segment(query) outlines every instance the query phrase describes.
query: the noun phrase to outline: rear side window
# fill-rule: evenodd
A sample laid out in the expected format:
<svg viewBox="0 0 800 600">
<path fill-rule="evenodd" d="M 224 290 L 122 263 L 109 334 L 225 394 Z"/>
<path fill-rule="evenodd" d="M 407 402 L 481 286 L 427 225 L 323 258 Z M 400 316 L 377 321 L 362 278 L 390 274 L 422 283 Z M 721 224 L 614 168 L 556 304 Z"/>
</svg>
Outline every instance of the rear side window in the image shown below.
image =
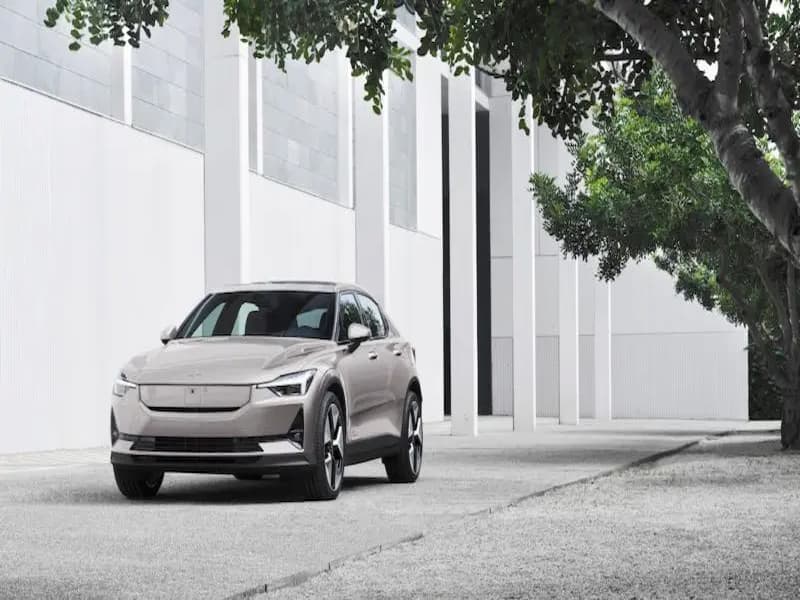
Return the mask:
<svg viewBox="0 0 800 600">
<path fill-rule="evenodd" d="M 369 297 L 359 294 L 358 301 L 362 310 L 362 318 L 364 323 L 370 329 L 372 336 L 378 338 L 386 336 L 386 330 L 383 318 L 377 303 Z"/>
<path fill-rule="evenodd" d="M 359 307 L 356 301 L 354 294 L 350 293 L 340 295 L 339 314 L 339 329 L 338 338 L 341 342 L 348 339 L 347 331 L 350 325 L 354 323 L 362 323 Z"/>
</svg>

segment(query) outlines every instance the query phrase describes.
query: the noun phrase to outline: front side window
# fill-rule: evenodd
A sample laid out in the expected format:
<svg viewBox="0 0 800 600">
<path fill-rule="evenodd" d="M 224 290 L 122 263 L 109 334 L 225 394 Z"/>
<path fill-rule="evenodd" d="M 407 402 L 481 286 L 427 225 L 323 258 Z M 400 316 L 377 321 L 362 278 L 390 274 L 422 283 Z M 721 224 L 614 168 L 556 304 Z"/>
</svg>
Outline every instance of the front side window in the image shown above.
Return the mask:
<svg viewBox="0 0 800 600">
<path fill-rule="evenodd" d="M 385 324 L 379 308 L 376 302 L 369 297 L 359 294 L 358 301 L 362 310 L 362 318 L 364 323 L 370 330 L 373 337 L 385 337 L 386 333 Z"/>
<path fill-rule="evenodd" d="M 178 338 L 191 337 L 243 336 L 296 337 L 300 338 L 331 339 L 333 329 L 335 294 L 329 293 L 290 291 L 244 291 L 213 294 L 207 298 L 196 308 L 178 333 Z"/>
<path fill-rule="evenodd" d="M 356 323 L 362 323 L 360 310 L 355 298 L 354 294 L 351 293 L 341 294 L 339 308 L 339 327 L 338 340 L 343 341 L 348 340 L 348 329 L 351 324 Z"/>
</svg>

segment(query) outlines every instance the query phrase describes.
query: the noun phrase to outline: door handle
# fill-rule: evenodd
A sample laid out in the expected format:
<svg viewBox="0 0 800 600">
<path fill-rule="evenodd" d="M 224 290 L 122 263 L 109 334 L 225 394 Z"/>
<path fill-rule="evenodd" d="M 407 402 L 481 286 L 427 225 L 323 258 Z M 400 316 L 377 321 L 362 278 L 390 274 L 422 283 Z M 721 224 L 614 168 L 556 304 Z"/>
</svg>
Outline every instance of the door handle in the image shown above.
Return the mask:
<svg viewBox="0 0 800 600">
<path fill-rule="evenodd" d="M 398 357 L 401 357 L 403 354 L 401 350 L 399 349 L 394 349 L 393 352 L 394 355 Z"/>
<path fill-rule="evenodd" d="M 378 358 L 378 354 L 376 352 L 372 351 L 371 350 L 368 354 L 368 358 L 371 360 L 375 360 Z"/>
</svg>

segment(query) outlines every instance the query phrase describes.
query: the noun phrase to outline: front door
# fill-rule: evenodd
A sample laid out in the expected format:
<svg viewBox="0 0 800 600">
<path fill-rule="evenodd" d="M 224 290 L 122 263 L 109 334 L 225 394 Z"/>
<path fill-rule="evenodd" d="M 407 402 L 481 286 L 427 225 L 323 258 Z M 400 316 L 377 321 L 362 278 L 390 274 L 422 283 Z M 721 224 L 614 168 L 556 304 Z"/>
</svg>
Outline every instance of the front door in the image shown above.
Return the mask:
<svg viewBox="0 0 800 600">
<path fill-rule="evenodd" d="M 381 378 L 381 365 L 372 341 L 367 341 L 351 352 L 343 346 L 342 351 L 346 353 L 340 360 L 338 367 L 343 377 L 343 383 L 348 401 L 348 423 L 347 436 L 348 442 L 362 442 L 371 438 L 370 416 L 373 409 L 380 401 L 382 383 Z M 340 295 L 339 302 L 339 319 L 338 340 L 342 342 L 347 341 L 347 330 L 352 323 L 363 323 L 360 308 L 353 293 L 347 292 Z"/>
</svg>

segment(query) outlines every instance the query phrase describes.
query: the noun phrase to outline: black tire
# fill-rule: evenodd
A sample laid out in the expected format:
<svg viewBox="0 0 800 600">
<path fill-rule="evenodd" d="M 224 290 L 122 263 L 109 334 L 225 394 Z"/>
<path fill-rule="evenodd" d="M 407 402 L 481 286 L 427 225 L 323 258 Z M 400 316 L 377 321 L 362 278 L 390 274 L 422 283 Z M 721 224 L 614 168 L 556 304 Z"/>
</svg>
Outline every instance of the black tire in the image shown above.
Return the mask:
<svg viewBox="0 0 800 600">
<path fill-rule="evenodd" d="M 147 471 L 128 469 L 114 465 L 114 475 L 117 486 L 120 492 L 127 498 L 137 500 L 148 499 L 155 497 L 163 483 L 164 473 L 156 471 Z"/>
<path fill-rule="evenodd" d="M 307 498 L 315 500 L 331 500 L 337 497 L 341 488 L 344 470 L 345 432 L 345 422 L 340 400 L 335 393 L 328 391 L 323 398 L 316 416 L 311 438 L 309 441 L 312 445 L 311 450 L 315 460 L 315 465 L 305 479 L 305 487 Z"/>
<path fill-rule="evenodd" d="M 412 483 L 417 480 L 422 466 L 423 444 L 423 429 L 421 405 L 418 395 L 412 390 L 408 390 L 406 397 L 402 434 L 399 451 L 396 455 L 384 458 L 383 462 L 388 479 L 393 483 Z"/>
<path fill-rule="evenodd" d="M 255 481 L 263 479 L 263 475 L 258 473 L 254 474 L 249 474 L 243 473 L 245 474 L 234 474 L 234 476 L 237 480 L 244 481 Z"/>
</svg>

